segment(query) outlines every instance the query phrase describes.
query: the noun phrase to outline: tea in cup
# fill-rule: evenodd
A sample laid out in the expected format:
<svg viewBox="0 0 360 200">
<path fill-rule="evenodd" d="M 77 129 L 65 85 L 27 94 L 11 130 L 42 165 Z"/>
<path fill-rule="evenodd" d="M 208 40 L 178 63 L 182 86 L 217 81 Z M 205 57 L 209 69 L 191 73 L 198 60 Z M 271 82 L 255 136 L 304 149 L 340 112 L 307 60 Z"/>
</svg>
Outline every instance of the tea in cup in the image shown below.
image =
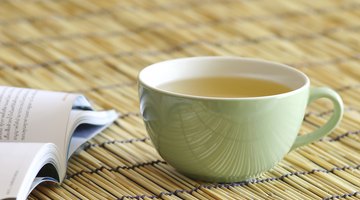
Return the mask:
<svg viewBox="0 0 360 200">
<path fill-rule="evenodd" d="M 334 90 L 322 87 L 318 88 L 310 88 L 309 78 L 303 73 L 286 65 L 262 60 L 234 57 L 192 57 L 161 62 L 148 66 L 139 73 L 139 86 L 140 110 L 148 133 L 155 147 L 164 160 L 174 167 L 181 173 L 193 178 L 207 181 L 224 182 L 240 181 L 254 177 L 272 168 L 290 151 L 298 147 L 305 145 L 322 137 L 329 133 L 337 126 L 343 115 L 343 104 L 341 98 Z M 322 97 L 330 99 L 334 106 L 334 113 L 326 124 L 309 134 L 298 136 L 307 105 L 313 101 Z"/>
</svg>

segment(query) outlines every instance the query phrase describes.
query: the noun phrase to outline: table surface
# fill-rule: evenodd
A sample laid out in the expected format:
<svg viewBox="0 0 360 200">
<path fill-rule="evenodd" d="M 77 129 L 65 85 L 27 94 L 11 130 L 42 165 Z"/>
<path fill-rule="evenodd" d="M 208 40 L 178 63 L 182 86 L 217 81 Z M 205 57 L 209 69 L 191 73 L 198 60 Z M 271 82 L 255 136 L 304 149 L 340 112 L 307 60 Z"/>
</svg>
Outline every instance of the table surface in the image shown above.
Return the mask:
<svg viewBox="0 0 360 200">
<path fill-rule="evenodd" d="M 360 62 L 360 2 L 355 0 L 288 1 L 284 0 L 238 0 L 168 1 L 162 0 L 150 1 L 140 0 L 136 1 L 54 0 L 1 0 L 0 5 L 0 84 L 5 85 L 84 93 L 98 109 L 114 108 L 122 114 L 115 124 L 90 141 L 93 144 L 69 160 L 66 180 L 59 186 L 40 185 L 30 194 L 29 199 L 200 199 L 334 199 L 341 198 L 358 199 L 360 189 Z M 199 182 L 187 178 L 178 173 L 157 154 L 145 130 L 139 114 L 136 79 L 138 71 L 152 63 L 168 59 L 202 55 L 227 55 L 260 58 L 285 63 L 306 73 L 310 78 L 313 86 L 326 86 L 334 88 L 343 98 L 345 105 L 345 114 L 340 126 L 325 138 L 291 152 L 277 166 L 256 179 L 239 183 L 220 184 Z M 309 105 L 300 134 L 307 133 L 324 123 L 332 115 L 332 105 L 328 101 L 320 100 Z"/>
</svg>

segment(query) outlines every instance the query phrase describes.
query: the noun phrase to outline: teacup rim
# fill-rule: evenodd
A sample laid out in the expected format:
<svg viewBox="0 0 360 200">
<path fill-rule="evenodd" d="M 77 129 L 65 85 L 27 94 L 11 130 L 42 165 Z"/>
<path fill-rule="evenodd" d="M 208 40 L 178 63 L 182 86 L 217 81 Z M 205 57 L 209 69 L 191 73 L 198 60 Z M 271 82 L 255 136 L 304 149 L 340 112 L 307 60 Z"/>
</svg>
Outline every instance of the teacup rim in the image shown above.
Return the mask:
<svg viewBox="0 0 360 200">
<path fill-rule="evenodd" d="M 299 70 L 286 64 L 281 63 L 267 60 L 259 58 L 246 57 L 232 56 L 195 56 L 193 57 L 185 57 L 166 60 L 154 63 L 144 68 L 139 72 L 137 77 L 138 83 L 145 87 L 155 91 L 169 95 L 183 98 L 205 100 L 224 100 L 228 101 L 241 100 L 263 100 L 277 98 L 281 98 L 297 94 L 306 88 L 310 87 L 310 80 L 306 74 Z M 258 62 L 266 64 L 270 64 L 285 68 L 294 72 L 300 75 L 305 79 L 305 83 L 301 86 L 288 92 L 278 94 L 262 96 L 250 97 L 220 97 L 204 96 L 192 95 L 174 92 L 166 90 L 150 85 L 146 83 L 141 78 L 141 74 L 147 69 L 153 66 L 161 64 L 165 64 L 169 62 L 174 62 L 182 60 L 194 60 L 197 59 L 213 59 L 220 60 L 218 59 L 229 60 L 227 59 L 245 61 Z"/>
</svg>

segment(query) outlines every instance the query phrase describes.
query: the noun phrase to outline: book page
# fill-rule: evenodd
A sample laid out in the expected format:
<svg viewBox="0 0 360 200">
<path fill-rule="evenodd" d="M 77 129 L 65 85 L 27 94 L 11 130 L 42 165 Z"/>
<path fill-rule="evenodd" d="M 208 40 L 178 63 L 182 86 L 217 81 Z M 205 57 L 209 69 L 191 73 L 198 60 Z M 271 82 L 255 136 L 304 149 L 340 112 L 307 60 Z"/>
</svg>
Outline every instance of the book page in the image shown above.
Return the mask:
<svg viewBox="0 0 360 200">
<path fill-rule="evenodd" d="M 74 130 L 68 130 L 73 133 L 71 138 L 67 158 L 68 158 L 82 145 L 87 141 L 93 137 L 104 129 L 118 117 L 118 115 L 114 110 L 108 111 L 101 111 L 93 112 L 95 111 L 77 110 L 72 110 L 70 116 L 70 123 L 74 125 Z"/>
<path fill-rule="evenodd" d="M 56 148 L 53 144 L 45 143 L 5 143 L 1 142 L 0 145 L 0 161 L 1 165 L 0 176 L 0 199 L 10 198 L 14 198 L 25 199 L 29 192 L 37 185 L 33 184 L 35 179 L 35 178 L 39 171 L 46 163 L 53 162 L 55 163 L 58 162 L 55 152 L 56 152 Z M 42 183 L 41 181 L 37 181 L 36 184 Z"/>
<path fill-rule="evenodd" d="M 56 144 L 61 152 L 65 155 L 67 149 L 66 138 L 66 134 L 70 112 L 73 104 L 78 95 L 59 92 L 52 92 L 40 90 L 29 89 L 10 87 L 0 87 L 0 142 L 34 142 L 45 143 L 50 142 Z"/>
</svg>

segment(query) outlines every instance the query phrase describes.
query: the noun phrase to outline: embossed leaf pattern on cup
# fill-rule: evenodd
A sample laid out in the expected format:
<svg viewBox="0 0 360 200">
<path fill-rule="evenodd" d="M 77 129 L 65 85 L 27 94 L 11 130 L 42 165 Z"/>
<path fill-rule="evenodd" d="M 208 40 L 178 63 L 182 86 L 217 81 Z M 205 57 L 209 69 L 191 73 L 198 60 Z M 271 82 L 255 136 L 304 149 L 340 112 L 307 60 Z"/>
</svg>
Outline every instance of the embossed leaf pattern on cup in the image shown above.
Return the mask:
<svg viewBox="0 0 360 200">
<path fill-rule="evenodd" d="M 161 156 L 179 171 L 190 176 L 208 180 L 210 176 L 215 180 L 229 181 L 250 178 L 274 166 L 290 148 L 296 135 L 292 134 L 286 134 L 286 130 L 291 133 L 299 129 L 301 122 L 298 112 L 303 112 L 307 100 L 291 104 L 292 99 L 285 99 L 272 102 L 261 101 L 257 102 L 235 102 L 210 101 L 195 99 L 188 99 L 151 92 L 151 95 L 147 95 L 148 91 L 146 88 L 142 93 L 142 112 L 148 132 Z M 280 117 L 272 116 L 275 111 Z M 288 112 L 288 110 L 296 110 L 296 112 Z"/>
</svg>

